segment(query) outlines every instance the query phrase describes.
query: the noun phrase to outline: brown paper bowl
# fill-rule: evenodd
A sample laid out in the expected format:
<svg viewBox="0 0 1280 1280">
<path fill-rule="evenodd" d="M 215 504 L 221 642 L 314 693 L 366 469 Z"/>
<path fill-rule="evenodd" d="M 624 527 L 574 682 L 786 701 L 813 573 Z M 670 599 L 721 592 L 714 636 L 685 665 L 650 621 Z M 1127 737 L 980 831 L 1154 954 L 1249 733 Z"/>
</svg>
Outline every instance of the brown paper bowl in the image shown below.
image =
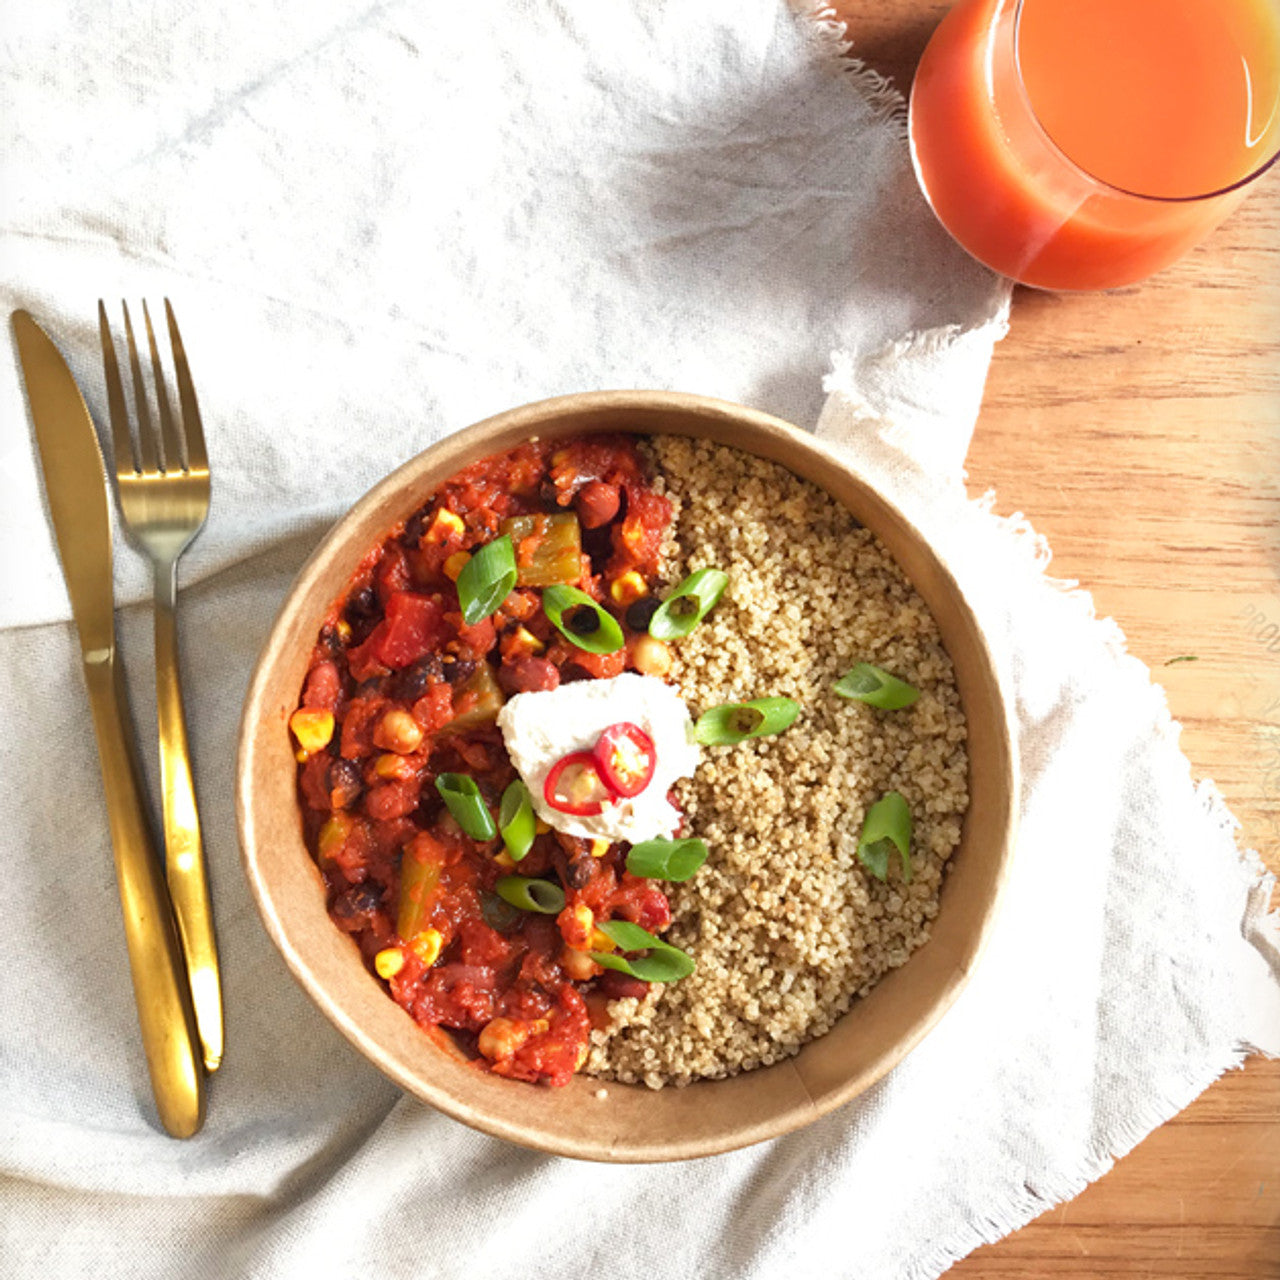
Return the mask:
<svg viewBox="0 0 1280 1280">
<path fill-rule="evenodd" d="M 610 392 L 575 395 L 516 408 L 451 436 L 401 467 L 366 495 L 328 534 L 299 574 L 270 634 L 247 694 L 239 746 L 237 806 L 244 867 L 267 929 L 303 988 L 355 1046 L 396 1083 L 439 1110 L 484 1132 L 550 1153 L 606 1161 L 662 1161 L 717 1154 L 792 1131 L 857 1096 L 893 1068 L 940 1018 L 964 985 L 987 938 L 1010 863 L 1016 818 L 1016 766 L 1010 722 L 991 655 L 958 586 L 914 526 L 813 439 L 773 417 L 725 402 L 674 393 Z M 367 551 L 462 466 L 536 435 L 545 438 L 604 431 L 697 436 L 773 459 L 824 488 L 885 542 L 931 609 L 955 666 L 969 732 L 971 804 L 944 887 L 931 940 L 855 1005 L 831 1031 L 783 1063 L 717 1081 L 658 1091 L 577 1077 L 566 1089 L 550 1089 L 505 1080 L 467 1064 L 443 1034 L 425 1034 L 364 969 L 353 943 L 329 921 L 319 873 L 303 844 L 287 719 L 296 705 L 315 637 L 327 611 Z"/>
</svg>

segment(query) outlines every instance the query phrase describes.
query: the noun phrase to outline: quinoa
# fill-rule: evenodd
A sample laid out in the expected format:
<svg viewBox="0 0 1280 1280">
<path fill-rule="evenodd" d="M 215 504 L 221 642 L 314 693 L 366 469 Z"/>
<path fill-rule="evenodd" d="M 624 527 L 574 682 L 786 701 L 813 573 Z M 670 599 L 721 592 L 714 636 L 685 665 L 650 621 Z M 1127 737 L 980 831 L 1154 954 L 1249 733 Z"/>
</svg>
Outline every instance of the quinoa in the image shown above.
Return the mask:
<svg viewBox="0 0 1280 1280">
<path fill-rule="evenodd" d="M 654 1088 L 725 1076 L 782 1060 L 831 1028 L 853 1002 L 927 940 L 948 859 L 956 848 L 968 799 L 966 729 L 951 662 L 926 605 L 881 543 L 828 494 L 778 465 L 730 448 L 664 435 L 648 442 L 660 489 L 673 503 L 672 533 L 664 549 L 664 570 L 673 582 L 704 565 L 729 573 L 727 593 L 702 625 L 676 646 L 674 676 L 694 718 L 711 705 L 785 694 L 801 703 L 800 719 L 780 736 L 706 749 L 696 777 L 676 787 L 687 833 L 705 840 L 711 857 L 690 881 L 669 886 L 674 922 L 665 937 L 694 956 L 698 969 L 682 982 L 652 986 L 646 998 L 617 1000 L 608 1005 L 608 1025 L 593 1031 L 586 1073 Z M 890 789 L 902 793 L 914 817 L 911 884 L 892 866 L 886 883 L 875 879 L 860 865 L 855 848 L 867 808 Z M 873 662 L 918 687 L 921 696 L 910 708 L 887 712 L 833 694 L 831 684 L 859 661 Z"/>
</svg>

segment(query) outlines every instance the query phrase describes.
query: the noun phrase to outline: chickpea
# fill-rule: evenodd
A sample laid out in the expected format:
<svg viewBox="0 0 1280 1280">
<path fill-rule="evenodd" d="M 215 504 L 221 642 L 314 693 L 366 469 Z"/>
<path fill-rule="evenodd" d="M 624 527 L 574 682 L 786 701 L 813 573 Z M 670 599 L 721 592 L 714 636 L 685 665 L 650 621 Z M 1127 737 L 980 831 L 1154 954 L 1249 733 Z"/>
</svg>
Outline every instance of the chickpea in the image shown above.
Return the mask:
<svg viewBox="0 0 1280 1280">
<path fill-rule="evenodd" d="M 424 735 L 423 730 L 409 713 L 403 709 L 395 708 L 385 713 L 374 730 L 373 737 L 374 744 L 386 750 L 401 755 L 406 755 L 415 751 L 421 745 Z"/>
<path fill-rule="evenodd" d="M 560 963 L 566 974 L 572 981 L 586 981 L 599 972 L 599 967 L 586 951 L 573 949 L 566 947 L 561 954 Z"/>
<path fill-rule="evenodd" d="M 631 655 L 632 664 L 641 673 L 658 677 L 665 677 L 670 673 L 673 662 L 671 651 L 667 644 L 648 635 L 640 635 L 633 643 Z"/>
<path fill-rule="evenodd" d="M 480 1053 L 489 1060 L 496 1061 L 511 1057 L 524 1043 L 528 1038 L 528 1031 L 525 1024 L 503 1017 L 496 1017 L 489 1022 L 479 1034 L 477 1045 Z"/>
<path fill-rule="evenodd" d="M 531 1037 L 545 1033 L 549 1027 L 549 1021 L 543 1017 L 527 1022 L 501 1017 L 497 1017 L 490 1021 L 481 1032 L 477 1044 L 482 1055 L 493 1061 L 509 1058 L 523 1046 Z"/>
</svg>

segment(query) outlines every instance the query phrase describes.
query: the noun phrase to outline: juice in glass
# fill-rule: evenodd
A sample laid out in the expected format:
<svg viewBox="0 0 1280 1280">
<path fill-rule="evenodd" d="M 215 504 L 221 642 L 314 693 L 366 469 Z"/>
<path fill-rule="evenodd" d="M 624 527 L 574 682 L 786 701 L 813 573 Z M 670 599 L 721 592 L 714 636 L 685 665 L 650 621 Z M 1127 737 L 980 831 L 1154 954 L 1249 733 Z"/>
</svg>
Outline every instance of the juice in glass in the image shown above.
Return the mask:
<svg viewBox="0 0 1280 1280">
<path fill-rule="evenodd" d="M 923 191 L 941 222 L 971 254 L 1003 274 L 1030 285 L 1054 290 L 1115 288 L 1144 278 L 1183 255 L 1226 216 L 1280 151 L 1280 0 L 961 0 L 944 19 L 922 57 L 910 96 L 910 135 L 913 160 Z"/>
</svg>

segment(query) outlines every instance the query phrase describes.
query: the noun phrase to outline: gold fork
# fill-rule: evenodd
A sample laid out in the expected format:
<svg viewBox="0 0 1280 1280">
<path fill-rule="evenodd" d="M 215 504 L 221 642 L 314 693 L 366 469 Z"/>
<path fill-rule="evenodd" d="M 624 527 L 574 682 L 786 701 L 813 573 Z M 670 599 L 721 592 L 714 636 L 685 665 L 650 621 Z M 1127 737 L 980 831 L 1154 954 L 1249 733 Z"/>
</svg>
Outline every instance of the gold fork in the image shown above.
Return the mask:
<svg viewBox="0 0 1280 1280">
<path fill-rule="evenodd" d="M 215 1072 L 223 1056 L 223 1012 L 216 939 L 189 753 L 179 669 L 176 608 L 178 559 L 206 522 L 210 499 L 210 473 L 195 391 L 173 309 L 166 298 L 165 309 L 178 390 L 181 422 L 174 421 L 155 334 L 145 301 L 143 307 L 160 429 L 154 428 L 138 349 L 127 305 L 122 303 L 138 430 L 136 448 L 105 305 L 98 304 L 119 502 L 125 530 L 151 560 L 154 574 L 154 620 L 157 703 L 167 878 L 184 952 L 205 1069 Z"/>
</svg>

